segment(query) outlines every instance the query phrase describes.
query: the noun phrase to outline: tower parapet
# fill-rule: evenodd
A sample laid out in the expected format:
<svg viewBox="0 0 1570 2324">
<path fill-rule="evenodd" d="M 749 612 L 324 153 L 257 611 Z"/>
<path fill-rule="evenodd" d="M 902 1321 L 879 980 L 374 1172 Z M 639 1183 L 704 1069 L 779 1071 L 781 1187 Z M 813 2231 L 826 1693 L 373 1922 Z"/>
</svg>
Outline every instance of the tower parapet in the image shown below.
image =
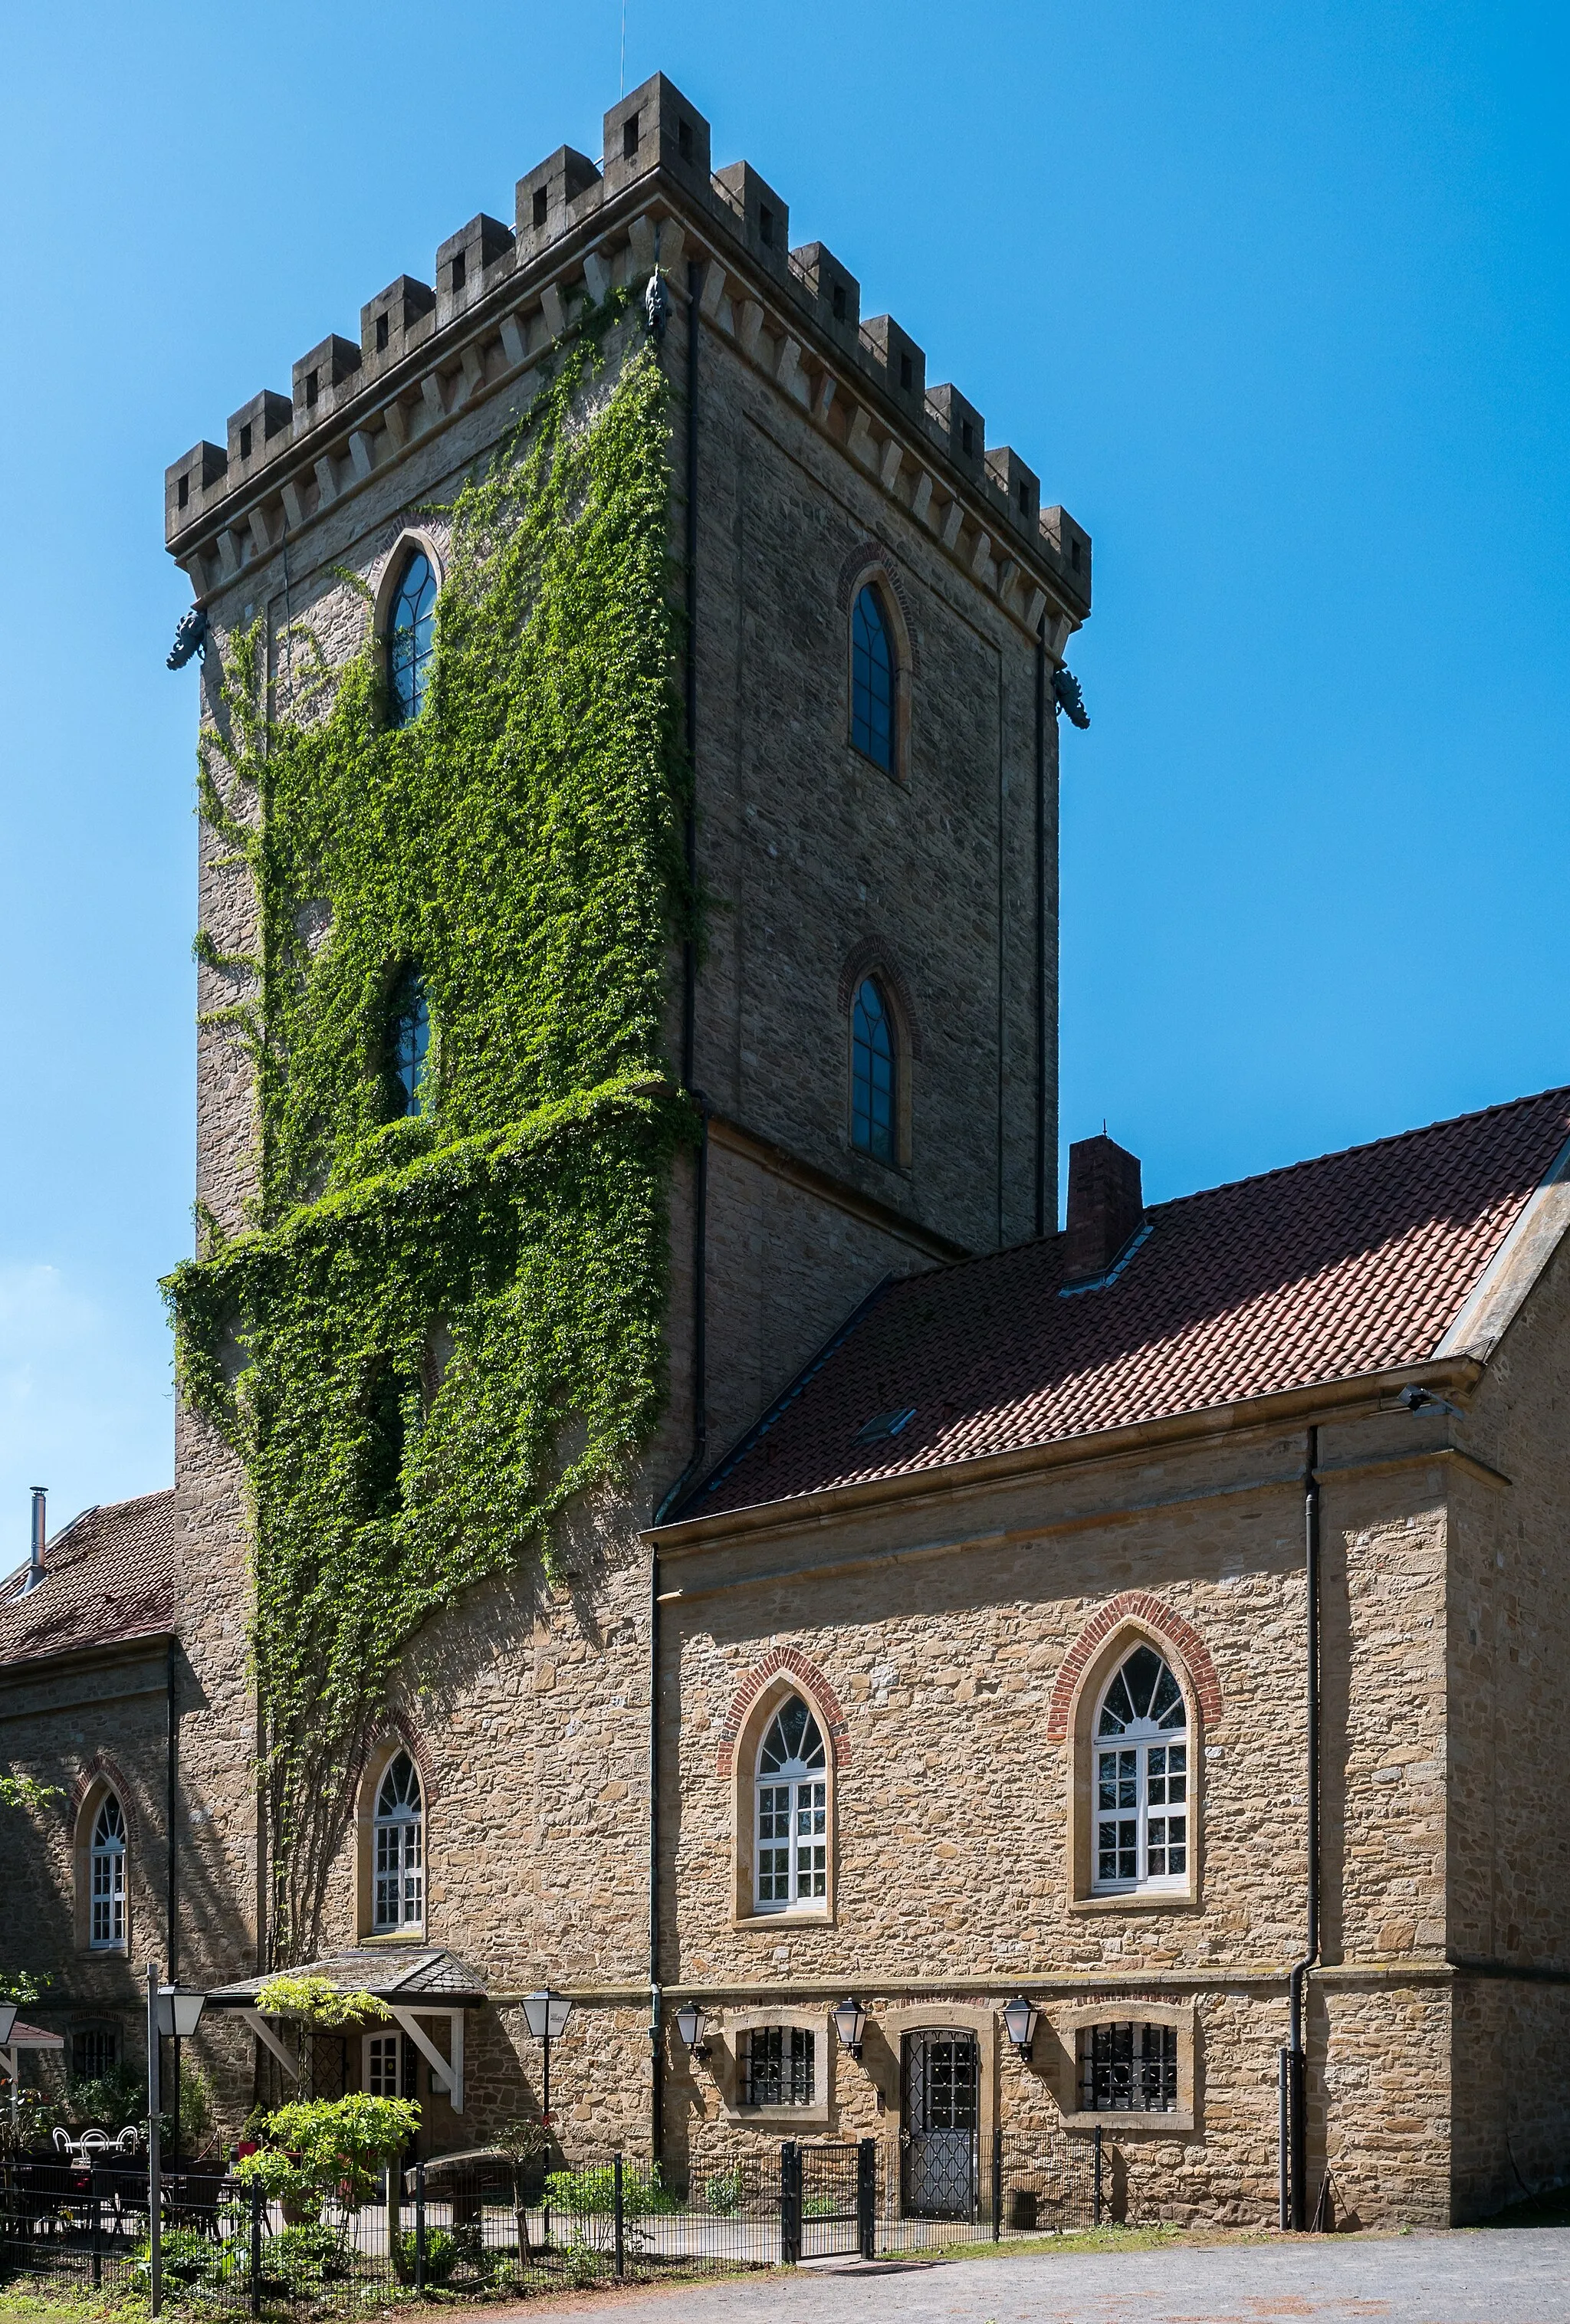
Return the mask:
<svg viewBox="0 0 1570 2324">
<path fill-rule="evenodd" d="M 481 213 L 438 248 L 432 285 L 402 275 L 361 309 L 359 341 L 330 334 L 293 365 L 291 395 L 263 390 L 230 418 L 225 447 L 202 440 L 166 470 L 166 542 L 202 602 L 485 396 L 526 381 L 585 305 L 598 304 L 613 287 L 641 287 L 658 263 L 677 299 L 695 291 L 706 318 L 836 439 L 1029 630 L 1041 628 L 1055 658 L 1090 609 L 1091 540 L 1062 507 L 1041 508 L 1039 478 L 1009 446 L 987 447 L 983 416 L 951 385 L 927 386 L 925 350 L 889 315 L 861 320 L 860 284 L 821 243 L 790 247 L 788 203 L 743 160 L 711 174 L 709 124 L 666 77 L 658 74 L 605 113 L 599 163 L 565 145 L 517 181 L 513 226 Z"/>
</svg>

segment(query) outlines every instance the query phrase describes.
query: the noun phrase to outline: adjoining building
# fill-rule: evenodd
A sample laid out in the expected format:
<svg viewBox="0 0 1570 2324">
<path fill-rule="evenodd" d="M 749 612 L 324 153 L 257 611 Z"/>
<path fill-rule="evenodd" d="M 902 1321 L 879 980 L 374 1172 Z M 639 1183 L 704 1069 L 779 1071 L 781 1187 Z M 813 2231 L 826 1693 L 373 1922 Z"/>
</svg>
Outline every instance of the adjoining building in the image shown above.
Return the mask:
<svg viewBox="0 0 1570 2324">
<path fill-rule="evenodd" d="M 401 277 L 167 476 L 166 525 L 203 631 L 197 1259 L 176 1276 L 182 1376 L 175 1489 L 68 1527 L 0 1608 L 0 1699 L 10 1760 L 62 1794 L 16 1842 L 5 1950 L 54 1978 L 42 2014 L 88 2061 L 136 2054 L 137 1966 L 153 1955 L 215 1997 L 196 2047 L 228 2116 L 295 2085 L 418 2094 L 427 2152 L 472 2145 L 541 2098 L 522 1998 L 546 1984 L 576 2003 L 552 2064 L 552 2116 L 569 2149 L 653 2148 L 679 2176 L 751 2141 L 898 2134 L 912 2209 L 973 2204 L 986 2136 L 1016 2128 L 1048 2153 L 1102 2130 L 1142 2209 L 1250 2222 L 1334 2208 L 1366 2222 L 1469 2218 L 1567 2174 L 1565 1880 L 1539 1774 L 1564 1716 L 1565 1089 L 1147 1210 L 1136 1160 L 1105 1136 L 1073 1148 L 1066 1231 L 1057 1231 L 1057 713 L 1084 715 L 1063 655 L 1090 608 L 1090 540 L 890 317 L 862 321 L 859 284 L 745 162 L 711 175 L 707 123 L 660 77 L 608 112 L 599 163 L 564 147 L 519 182 L 513 226 L 482 216 L 440 247 L 432 284 Z M 255 2006 L 264 1973 L 287 1961 L 382 1997 L 389 2018 L 298 2049 Z M 700 2057 L 678 2034 L 684 2005 L 706 2013 Z"/>
</svg>

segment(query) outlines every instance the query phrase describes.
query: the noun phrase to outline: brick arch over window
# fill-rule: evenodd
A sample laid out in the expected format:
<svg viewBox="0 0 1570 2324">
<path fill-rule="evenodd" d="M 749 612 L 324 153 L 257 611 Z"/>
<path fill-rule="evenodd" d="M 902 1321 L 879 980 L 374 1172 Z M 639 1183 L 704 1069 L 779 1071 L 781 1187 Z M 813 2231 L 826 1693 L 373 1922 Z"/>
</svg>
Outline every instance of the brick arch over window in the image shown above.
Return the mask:
<svg viewBox="0 0 1570 2324">
<path fill-rule="evenodd" d="M 736 1691 L 722 1728 L 717 1753 L 716 1773 L 723 1781 L 734 1773 L 735 1748 L 750 1711 L 761 1693 L 782 1675 L 795 1683 L 817 1715 L 836 1774 L 850 1766 L 851 1753 L 847 1725 L 836 1695 L 819 1667 L 795 1649 L 776 1650 L 753 1669 Z"/>
<path fill-rule="evenodd" d="M 863 582 L 873 578 L 885 586 L 893 598 L 903 633 L 900 642 L 912 675 L 919 675 L 920 668 L 915 625 L 907 593 L 891 551 L 883 542 L 870 537 L 864 540 L 843 561 L 836 582 L 836 603 L 841 613 L 847 615 Z"/>
<path fill-rule="evenodd" d="M 374 1767 L 377 1783 L 399 1748 L 406 1749 L 420 1776 L 424 1811 L 428 1813 L 437 1798 L 439 1789 L 427 1740 L 403 1712 L 394 1710 L 383 1716 L 361 1768 L 359 1786 L 364 1792 L 366 1776 Z"/>
<path fill-rule="evenodd" d="M 838 982 L 838 1004 L 841 1014 L 848 1017 L 856 991 L 864 978 L 873 974 L 884 986 L 897 1011 L 910 1056 L 919 1062 L 923 1055 L 919 1026 L 909 985 L 886 943 L 874 936 L 857 944 L 845 959 Z"/>
<path fill-rule="evenodd" d="M 89 1797 L 104 1786 L 113 1790 L 120 1806 L 128 1842 L 134 1842 L 138 1835 L 138 1822 L 134 1796 L 125 1776 L 115 1761 L 106 1753 L 100 1751 L 88 1763 L 73 1783 L 69 1794 L 73 1831 Z"/>
<path fill-rule="evenodd" d="M 1124 1591 L 1109 1600 L 1086 1622 L 1064 1659 L 1053 1688 L 1047 1730 L 1049 1742 L 1067 1741 L 1075 1692 L 1084 1674 L 1108 1637 L 1124 1623 L 1136 1622 L 1159 1640 L 1168 1644 L 1188 1674 L 1202 1717 L 1208 1726 L 1220 1717 L 1223 1706 L 1219 1683 L 1210 1654 L 1200 1634 L 1190 1623 L 1159 1599 L 1145 1591 Z"/>
</svg>

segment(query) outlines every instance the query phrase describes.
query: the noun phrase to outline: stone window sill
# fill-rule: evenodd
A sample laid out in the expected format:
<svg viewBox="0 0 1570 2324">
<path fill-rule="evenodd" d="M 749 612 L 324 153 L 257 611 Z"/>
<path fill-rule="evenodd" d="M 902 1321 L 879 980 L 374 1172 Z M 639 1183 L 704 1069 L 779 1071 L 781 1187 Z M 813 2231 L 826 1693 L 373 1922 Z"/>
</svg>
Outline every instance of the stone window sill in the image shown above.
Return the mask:
<svg viewBox="0 0 1570 2324">
<path fill-rule="evenodd" d="M 786 2105 L 745 2107 L 726 2105 L 725 2108 L 726 2118 L 737 2125 L 769 2130 L 785 2130 L 827 2129 L 829 2123 L 829 2107 L 827 2100 L 807 2105 Z"/>
<path fill-rule="evenodd" d="M 1070 1899 L 1068 1910 L 1080 1915 L 1099 1913 L 1168 1911 L 1194 1912 L 1201 1909 L 1200 1899 L 1191 1892 L 1187 1891 L 1157 1891 L 1093 1894 Z"/>
<path fill-rule="evenodd" d="M 771 1913 L 756 1913 L 734 1916 L 733 1926 L 737 1929 L 763 1931 L 799 1928 L 821 1928 L 834 1925 L 834 1913 L 827 1907 L 809 1910 L 798 1909 Z M 793 2115 L 800 2110 L 789 2109 Z"/>
<path fill-rule="evenodd" d="M 1160 2135 L 1191 2135 L 1196 2128 L 1192 2112 L 1155 2110 L 1129 2111 L 1093 2110 L 1063 2114 L 1062 2126 L 1066 2132 L 1090 2135 L 1098 2128 L 1122 2133 L 1141 2131 Z"/>
</svg>

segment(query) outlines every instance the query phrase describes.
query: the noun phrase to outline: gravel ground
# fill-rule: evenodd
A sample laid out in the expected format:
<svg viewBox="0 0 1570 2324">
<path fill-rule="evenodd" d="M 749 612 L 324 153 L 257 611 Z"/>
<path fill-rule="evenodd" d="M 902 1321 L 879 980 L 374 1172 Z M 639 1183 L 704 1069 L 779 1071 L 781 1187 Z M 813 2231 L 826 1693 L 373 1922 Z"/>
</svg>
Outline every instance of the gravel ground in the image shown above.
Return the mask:
<svg viewBox="0 0 1570 2324">
<path fill-rule="evenodd" d="M 577 2324 L 602 2317 L 610 2324 L 1275 2324 L 1275 2319 L 1314 2319 L 1324 2324 L 1386 2318 L 1392 2324 L 1570 2324 L 1570 2228 L 1550 2227 L 1326 2240 L 1301 2246 L 1248 2244 L 1164 2247 L 1115 2254 L 1054 2254 L 944 2263 L 820 2264 L 788 2273 L 601 2297 L 589 2295 L 487 2314 L 492 2324 L 570 2312 Z"/>
</svg>

